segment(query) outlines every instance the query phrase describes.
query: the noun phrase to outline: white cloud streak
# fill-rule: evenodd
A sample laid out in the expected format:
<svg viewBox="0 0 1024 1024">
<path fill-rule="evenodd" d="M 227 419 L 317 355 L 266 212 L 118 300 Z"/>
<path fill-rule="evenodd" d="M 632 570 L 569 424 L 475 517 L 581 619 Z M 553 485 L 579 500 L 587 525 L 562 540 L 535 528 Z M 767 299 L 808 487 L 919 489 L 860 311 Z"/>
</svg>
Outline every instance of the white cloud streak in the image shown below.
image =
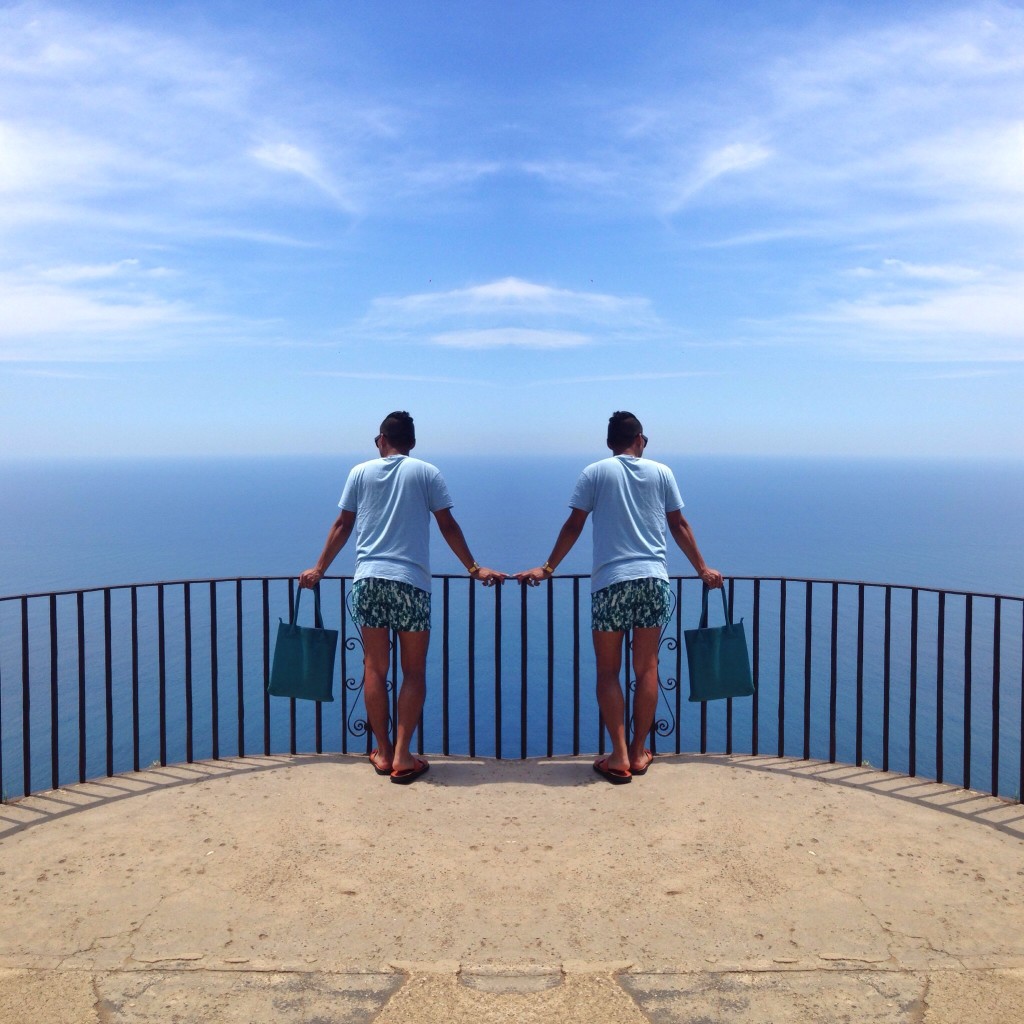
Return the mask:
<svg viewBox="0 0 1024 1024">
<path fill-rule="evenodd" d="M 466 349 L 526 348 L 543 350 L 576 348 L 590 344 L 592 339 L 587 335 L 576 332 L 511 327 L 449 332 L 436 335 L 431 339 L 434 344 L 447 348 Z"/>
<path fill-rule="evenodd" d="M 1024 57 L 1024 16 L 1018 7 L 995 3 L 940 10 L 920 18 L 885 17 L 883 27 L 843 33 L 828 19 L 824 35 L 817 29 L 778 38 L 759 60 L 724 70 L 698 90 L 684 73 L 680 89 L 654 85 L 612 111 L 595 105 L 589 133 L 581 129 L 581 152 L 523 161 L 523 169 L 574 195 L 590 195 L 596 204 L 612 201 L 629 213 L 655 212 L 677 220 L 699 207 L 743 212 L 743 230 L 723 227 L 721 236 L 750 244 L 790 237 L 843 238 L 964 223 L 1024 230 Z"/>
<path fill-rule="evenodd" d="M 106 264 L 78 265 L 66 265 L 42 269 L 38 275 L 45 280 L 64 283 L 87 282 L 116 279 L 128 277 L 159 278 L 175 276 L 174 272 L 165 267 L 143 268 L 138 259 L 132 258 Z"/>
<path fill-rule="evenodd" d="M 689 371 L 673 372 L 651 371 L 653 372 L 627 373 L 566 377 L 536 380 L 531 382 L 531 386 L 558 385 L 572 385 L 602 383 L 624 383 L 644 381 L 658 381 L 713 376 L 721 376 L 721 371 Z"/>
<path fill-rule="evenodd" d="M 151 296 L 128 298 L 86 294 L 42 283 L 0 278 L 0 306 L 4 311 L 0 329 L 0 361 L 69 361 L 139 357 L 172 347 L 170 328 L 199 321 L 186 307 Z"/>
<path fill-rule="evenodd" d="M 0 8 L 0 223 L 19 224 L 22 218 L 10 203 L 35 206 L 34 222 L 80 220 L 83 210 L 117 230 L 125 230 L 124 207 L 141 216 L 126 218 L 140 233 L 158 226 L 169 235 L 194 234 L 199 224 L 223 223 L 226 215 L 250 214 L 243 230 L 269 241 L 273 235 L 252 222 L 267 221 L 268 212 L 322 206 L 348 217 L 362 216 L 382 203 L 464 188 L 498 169 L 496 161 L 423 153 L 416 136 L 419 112 L 398 112 L 368 92 L 346 91 L 335 83 L 313 96 L 292 84 L 283 70 L 248 56 L 228 38 L 195 32 L 190 36 L 161 33 L 41 5 Z"/>
<path fill-rule="evenodd" d="M 389 373 L 353 372 L 324 370 L 308 372 L 306 375 L 310 376 L 370 381 L 419 383 L 438 384 L 451 384 L 463 386 L 492 386 L 494 381 L 458 377 Z"/>
<path fill-rule="evenodd" d="M 696 169 L 688 174 L 679 185 L 677 194 L 664 204 L 665 213 L 673 214 L 683 208 L 698 194 L 726 176 L 738 175 L 755 170 L 773 157 L 773 151 L 757 143 L 735 142 L 716 149 L 704 155 Z"/>
<path fill-rule="evenodd" d="M 406 319 L 414 323 L 453 316 L 486 314 L 498 311 L 542 315 L 554 315 L 601 321 L 612 319 L 644 322 L 653 320 L 648 300 L 640 298 L 624 298 L 601 293 L 576 291 L 532 282 L 514 277 L 507 277 L 489 283 L 441 292 L 420 293 L 398 298 L 381 298 L 374 301 L 372 315 L 387 319 Z"/>
<path fill-rule="evenodd" d="M 838 300 L 820 312 L 802 318 L 845 346 L 873 357 L 968 362 L 1016 362 L 1024 360 L 1024 271 L 1007 271 L 991 267 L 975 268 L 959 265 L 918 265 L 888 258 L 877 268 L 859 268 L 851 275 L 865 286 L 856 296 Z"/>
<path fill-rule="evenodd" d="M 340 207 L 354 213 L 358 208 L 352 198 L 346 195 L 323 165 L 321 159 L 314 153 L 290 143 L 279 142 L 277 143 L 264 143 L 250 151 L 252 157 L 259 163 L 278 171 L 295 174 L 313 185 Z"/>
<path fill-rule="evenodd" d="M 932 295 L 900 296 L 895 298 L 870 296 L 851 302 L 839 303 L 834 310 L 835 319 L 852 324 L 871 326 L 874 332 L 904 335 L 941 335 L 960 336 L 968 345 L 970 339 L 980 337 L 1015 340 L 1019 358 L 1024 358 L 1024 275 L 1009 280 L 985 282 L 976 286 L 964 286 L 947 289 Z"/>
<path fill-rule="evenodd" d="M 210 337 L 225 327 L 219 318 L 200 312 L 184 300 L 163 295 L 157 288 L 175 275 L 165 267 L 148 267 L 135 258 L 108 264 L 61 265 L 0 273 L 0 362 L 50 363 L 147 358 L 181 347 L 181 335 Z"/>
<path fill-rule="evenodd" d="M 447 291 L 375 299 L 359 330 L 376 336 L 428 341 L 442 347 L 468 349 L 523 348 L 543 350 L 569 349 L 629 337 L 663 335 L 664 329 L 647 299 L 565 289 L 512 277 Z"/>
<path fill-rule="evenodd" d="M 868 268 L 857 268 L 852 273 L 857 276 L 873 278 L 890 273 L 894 273 L 910 279 L 943 283 L 960 283 L 977 280 L 985 276 L 982 269 L 956 265 L 926 265 L 916 264 L 901 260 L 889 258 L 883 261 L 883 269 L 879 271 Z"/>
</svg>

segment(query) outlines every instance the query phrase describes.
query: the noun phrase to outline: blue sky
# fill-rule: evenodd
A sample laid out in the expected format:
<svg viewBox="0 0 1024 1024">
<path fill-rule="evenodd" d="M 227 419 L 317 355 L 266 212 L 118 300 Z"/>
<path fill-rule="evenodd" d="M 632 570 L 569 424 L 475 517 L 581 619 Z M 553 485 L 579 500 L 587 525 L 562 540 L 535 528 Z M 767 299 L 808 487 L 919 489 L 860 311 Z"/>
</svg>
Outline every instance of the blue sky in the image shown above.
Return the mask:
<svg viewBox="0 0 1024 1024">
<path fill-rule="evenodd" d="M 0 3 L 0 452 L 15 455 L 321 453 L 365 450 L 385 412 L 405 407 L 417 418 L 420 452 L 600 452 L 606 416 L 619 407 L 638 413 L 661 453 L 1024 456 L 1020 414 L 1024 349 L 1024 5 L 1002 3 L 628 2 L 233 2 L 89 3 Z"/>
</svg>

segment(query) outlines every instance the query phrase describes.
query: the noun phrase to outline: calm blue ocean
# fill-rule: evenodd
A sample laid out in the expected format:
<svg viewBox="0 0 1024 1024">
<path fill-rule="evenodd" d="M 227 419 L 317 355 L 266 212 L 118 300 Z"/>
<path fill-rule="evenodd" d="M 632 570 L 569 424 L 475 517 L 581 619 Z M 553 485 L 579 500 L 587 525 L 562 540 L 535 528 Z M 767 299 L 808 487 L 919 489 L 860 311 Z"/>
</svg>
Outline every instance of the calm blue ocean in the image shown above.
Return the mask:
<svg viewBox="0 0 1024 1024">
<path fill-rule="evenodd" d="M 1018 596 L 1024 593 L 1024 463 L 665 457 L 677 474 L 690 522 L 708 562 L 727 575 L 836 579 Z M 172 580 L 294 575 L 316 561 L 348 470 L 361 456 L 319 458 L 0 461 L 0 596 Z M 129 592 L 120 590 L 112 595 L 111 697 L 105 698 L 102 594 L 89 594 L 78 607 L 86 632 L 79 634 L 74 596 L 55 603 L 60 701 L 52 702 L 49 605 L 43 600 L 28 603 L 30 710 L 25 712 L 21 602 L 0 601 L 0 783 L 8 796 L 25 790 L 23 723 L 31 720 L 31 789 L 51 778 L 50 757 L 59 745 L 60 780 L 103 775 L 105 736 L 114 734 L 113 771 L 127 770 L 132 762 Z M 139 595 L 141 760 L 185 761 L 194 725 L 197 758 L 211 756 L 213 730 L 227 753 L 239 749 L 235 685 L 245 688 L 245 749 L 263 749 L 263 675 L 259 584 L 246 584 L 245 671 L 236 684 L 233 585 L 219 584 L 220 618 L 215 631 L 206 588 L 195 588 L 190 613 L 183 608 L 183 587 L 166 588 L 166 709 L 160 709 L 156 594 L 152 588 Z M 450 721 L 442 722 L 442 642 L 431 643 L 425 749 L 440 751 L 445 728 L 450 728 L 452 750 L 495 754 L 503 719 L 505 757 L 518 751 L 520 720 L 528 721 L 529 755 L 544 753 L 548 710 L 544 593 L 529 595 L 529 658 L 519 652 L 519 587 L 502 590 L 502 707 L 495 707 L 495 602 L 492 594 L 478 602 L 475 694 L 467 685 L 467 587 L 452 587 Z M 438 458 L 471 548 L 479 561 L 510 572 L 543 562 L 567 513 L 567 500 L 586 457 Z M 973 696 L 968 700 L 962 644 L 966 598 L 950 599 L 946 624 L 945 707 L 935 693 L 937 596 L 921 594 L 917 770 L 934 778 L 936 724 L 945 724 L 947 765 L 968 760 L 980 785 L 990 770 L 994 602 L 978 602 L 974 613 Z M 803 731 L 805 588 L 792 586 L 784 652 L 780 648 L 779 584 L 764 584 L 761 612 L 761 689 L 767 710 L 779 696 L 779 659 L 785 655 L 785 752 L 800 755 Z M 1020 603 L 1008 601 L 1001 629 L 1002 659 L 1010 680 L 1000 708 L 1000 791 L 1012 795 L 1020 784 Z M 871 589 L 867 600 L 864 758 L 879 765 L 884 757 L 884 591 Z M 892 766 L 903 771 L 911 756 L 907 661 L 912 613 L 909 590 L 896 590 L 892 600 L 891 645 L 901 661 L 893 674 Z M 829 587 L 822 587 L 813 601 L 811 757 L 829 756 Z M 572 750 L 571 609 L 562 603 L 556 611 L 554 751 Z M 840 760 L 854 761 L 856 633 L 846 627 L 838 650 Z M 589 639 L 584 628 L 580 664 L 581 750 L 596 749 L 599 735 Z M 324 707 L 329 749 L 360 744 L 354 695 L 348 711 L 338 702 Z M 678 707 L 670 686 L 660 713 L 678 726 L 684 749 L 698 749 L 700 722 L 695 705 Z M 289 702 L 274 700 L 267 723 L 274 749 L 288 749 Z M 586 534 L 559 572 L 589 573 L 590 543 Z M 461 568 L 434 531 L 433 571 L 461 573 Z M 709 749 L 723 749 L 726 718 L 719 707 L 708 713 Z M 688 583 L 681 599 L 682 626 L 694 626 L 700 587 Z M 313 747 L 313 709 L 298 709 L 298 750 Z M 213 727 L 211 656 L 222 657 L 218 726 Z M 751 583 L 736 587 L 737 616 L 754 622 Z M 269 623 L 287 613 L 287 586 L 271 587 Z M 357 648 L 338 667 L 355 695 L 360 673 Z M 735 702 L 736 735 L 751 736 L 751 702 Z M 856 588 L 845 588 L 840 599 L 844 623 L 856 620 Z M 663 675 L 670 685 L 682 678 L 674 648 L 667 647 Z M 340 626 L 339 586 L 330 582 L 328 625 Z M 331 572 L 349 576 L 354 553 L 346 550 Z M 670 572 L 692 574 L 681 552 L 671 553 Z M 962 724 L 969 709 L 975 718 L 969 752 Z M 188 686 L 195 689 L 194 723 L 186 717 Z M 521 666 L 531 692 L 527 702 L 519 680 Z M 767 720 L 762 749 L 774 749 Z M 78 740 L 83 715 L 89 751 Z M 50 744 L 52 714 L 60 743 Z"/>
<path fill-rule="evenodd" d="M 676 472 L 690 521 L 707 561 L 727 574 L 838 578 L 1020 595 L 1024 590 L 1024 462 L 999 462 L 664 457 Z M 29 461 L 0 461 L 0 595 L 173 579 L 247 575 L 296 574 L 317 558 L 349 467 L 364 456 L 278 458 Z M 567 511 L 567 500 L 585 457 L 449 457 L 437 458 L 455 502 L 454 510 L 479 561 L 512 572 L 544 560 Z M 584 538 L 561 568 L 567 572 L 589 572 L 589 545 Z M 435 535 L 434 572 L 458 571 L 460 567 Z M 333 566 L 337 573 L 351 572 L 354 556 L 346 550 Z M 688 574 L 686 558 L 674 551 L 669 570 Z"/>
</svg>

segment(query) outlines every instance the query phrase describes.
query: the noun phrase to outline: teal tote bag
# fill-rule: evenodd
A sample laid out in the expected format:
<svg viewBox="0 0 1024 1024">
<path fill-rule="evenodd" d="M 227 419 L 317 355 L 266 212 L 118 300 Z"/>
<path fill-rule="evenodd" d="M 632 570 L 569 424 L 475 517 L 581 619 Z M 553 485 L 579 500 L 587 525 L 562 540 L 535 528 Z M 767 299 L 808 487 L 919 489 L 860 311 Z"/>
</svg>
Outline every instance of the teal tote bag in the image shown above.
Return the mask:
<svg viewBox="0 0 1024 1024">
<path fill-rule="evenodd" d="M 301 587 L 295 602 L 290 623 L 280 620 L 267 692 L 272 695 L 326 702 L 333 701 L 333 675 L 338 636 L 338 630 L 324 629 L 320 603 L 319 583 L 314 589 L 314 627 L 303 627 L 296 624 L 302 593 Z"/>
<path fill-rule="evenodd" d="M 723 589 L 722 596 L 725 626 L 708 627 L 708 587 L 703 588 L 701 618 L 697 629 L 684 630 L 690 686 L 689 700 L 693 702 L 747 696 L 755 693 L 743 623 L 732 623 Z"/>
</svg>

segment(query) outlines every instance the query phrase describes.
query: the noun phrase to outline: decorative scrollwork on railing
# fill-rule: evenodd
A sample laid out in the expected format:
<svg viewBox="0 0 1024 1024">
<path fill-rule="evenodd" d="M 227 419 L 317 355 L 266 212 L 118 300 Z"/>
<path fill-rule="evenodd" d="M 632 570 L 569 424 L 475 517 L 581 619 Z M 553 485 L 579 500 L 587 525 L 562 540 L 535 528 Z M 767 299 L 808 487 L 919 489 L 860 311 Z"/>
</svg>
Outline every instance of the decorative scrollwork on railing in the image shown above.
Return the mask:
<svg viewBox="0 0 1024 1024">
<path fill-rule="evenodd" d="M 670 694 L 675 694 L 679 687 L 679 680 L 672 675 L 663 680 L 659 671 L 659 708 L 663 703 L 667 711 L 667 717 L 659 717 L 656 712 L 653 728 L 656 736 L 669 736 L 675 732 L 677 725 L 673 702 L 669 697 Z M 659 661 L 662 650 L 673 652 L 679 648 L 680 638 L 669 632 L 671 624 L 675 623 L 675 613 L 677 601 L 676 593 L 670 591 L 669 622 L 663 627 L 659 641 Z"/>
<path fill-rule="evenodd" d="M 659 700 L 652 728 L 656 736 L 668 736 L 673 734 L 676 728 L 676 717 L 670 695 L 675 693 L 679 687 L 679 680 L 672 676 L 663 679 L 659 670 L 658 682 L 659 688 Z M 673 622 L 677 599 L 674 592 L 670 592 L 669 620 L 662 629 L 658 644 L 659 660 L 662 650 L 673 652 L 678 649 L 680 641 L 678 637 L 669 633 L 670 626 Z M 632 633 L 627 635 L 626 684 L 627 689 L 634 699 L 630 703 L 630 717 L 628 725 L 629 734 L 632 735 L 635 725 L 635 716 L 633 712 L 635 705 L 636 679 L 631 678 L 631 663 L 629 657 L 632 647 Z M 668 717 L 659 717 L 658 710 L 664 705 Z"/>
</svg>

